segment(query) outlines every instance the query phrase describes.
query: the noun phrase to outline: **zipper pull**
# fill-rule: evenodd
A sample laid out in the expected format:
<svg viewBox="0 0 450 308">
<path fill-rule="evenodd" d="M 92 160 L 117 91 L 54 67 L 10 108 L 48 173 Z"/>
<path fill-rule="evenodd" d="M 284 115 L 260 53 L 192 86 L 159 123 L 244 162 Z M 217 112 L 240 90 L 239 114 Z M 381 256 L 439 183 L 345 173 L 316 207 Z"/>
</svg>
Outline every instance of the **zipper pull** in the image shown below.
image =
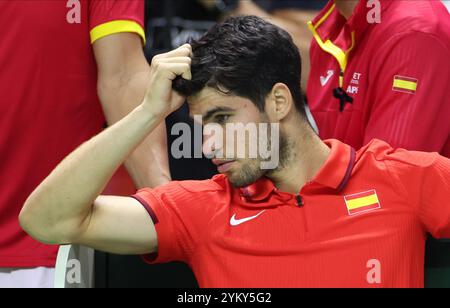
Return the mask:
<svg viewBox="0 0 450 308">
<path fill-rule="evenodd" d="M 302 195 L 296 195 L 296 198 L 297 204 L 299 207 L 303 207 L 304 205 L 303 200 L 301 196 Z"/>
</svg>

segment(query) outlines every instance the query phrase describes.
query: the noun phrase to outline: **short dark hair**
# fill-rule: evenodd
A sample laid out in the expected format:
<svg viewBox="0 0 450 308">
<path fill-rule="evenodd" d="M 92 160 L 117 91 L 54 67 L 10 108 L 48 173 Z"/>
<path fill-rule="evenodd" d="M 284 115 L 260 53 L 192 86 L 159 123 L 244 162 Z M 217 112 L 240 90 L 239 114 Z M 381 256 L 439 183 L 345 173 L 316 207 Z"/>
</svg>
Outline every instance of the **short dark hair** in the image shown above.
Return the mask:
<svg viewBox="0 0 450 308">
<path fill-rule="evenodd" d="M 301 57 L 298 49 L 294 43 L 292 37 L 284 30 L 256 16 L 244 16 L 240 17 L 233 17 L 215 26 L 197 41 L 191 42 L 193 50 L 192 69 L 192 80 L 189 81 L 179 78 L 174 82 L 174 90 L 187 97 L 195 94 L 207 87 L 211 87 L 225 93 L 248 98 L 263 112 L 265 108 L 265 99 L 276 83 L 284 83 L 291 91 L 296 107 L 300 114 L 305 115 L 305 104 L 301 88 Z"/>
</svg>

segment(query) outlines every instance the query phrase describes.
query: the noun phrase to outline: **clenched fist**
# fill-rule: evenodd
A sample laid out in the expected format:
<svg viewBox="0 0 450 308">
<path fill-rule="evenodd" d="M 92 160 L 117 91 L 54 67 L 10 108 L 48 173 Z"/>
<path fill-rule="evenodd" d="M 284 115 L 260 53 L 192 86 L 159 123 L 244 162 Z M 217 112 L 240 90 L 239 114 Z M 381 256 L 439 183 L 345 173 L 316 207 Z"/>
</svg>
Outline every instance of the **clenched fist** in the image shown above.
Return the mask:
<svg viewBox="0 0 450 308">
<path fill-rule="evenodd" d="M 170 114 L 181 107 L 185 99 L 185 98 L 172 89 L 172 82 L 179 76 L 187 80 L 191 80 L 191 65 L 192 49 L 189 44 L 186 44 L 168 53 L 158 55 L 153 58 L 151 65 L 150 79 L 147 91 L 143 103 L 144 107 L 157 117 L 165 118 Z"/>
</svg>

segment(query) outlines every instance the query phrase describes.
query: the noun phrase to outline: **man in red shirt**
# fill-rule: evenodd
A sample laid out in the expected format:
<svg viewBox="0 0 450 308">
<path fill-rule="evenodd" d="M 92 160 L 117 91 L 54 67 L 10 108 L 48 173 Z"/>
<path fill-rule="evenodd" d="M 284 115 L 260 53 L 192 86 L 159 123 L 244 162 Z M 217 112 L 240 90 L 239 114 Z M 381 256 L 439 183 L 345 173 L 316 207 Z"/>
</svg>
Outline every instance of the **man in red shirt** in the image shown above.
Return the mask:
<svg viewBox="0 0 450 308">
<path fill-rule="evenodd" d="M 82 143 L 101 131 L 105 122 L 105 115 L 109 124 L 116 122 L 134 108 L 144 95 L 148 80 L 149 66 L 145 59 L 142 49 L 145 38 L 143 29 L 144 2 L 139 0 L 121 1 L 82 0 L 52 1 L 0 1 L 0 34 L 1 38 L 0 57 L 0 108 L 1 112 L 0 131 L 1 186 L 0 193 L 0 286 L 52 286 L 51 270 L 40 269 L 36 271 L 26 269 L 54 267 L 57 248 L 40 244 L 25 234 L 19 226 L 18 215 L 26 198 L 63 158 Z M 164 147 L 165 135 L 158 130 L 154 136 L 148 138 L 126 163 L 137 187 L 156 186 L 168 180 L 166 151 Z M 156 160 L 159 164 L 149 163 Z"/>
<path fill-rule="evenodd" d="M 142 104 L 121 121 L 82 146 L 65 159 L 28 199 L 21 213 L 20 220 L 24 229 L 37 239 L 50 243 L 77 243 L 116 253 L 147 254 L 146 259 L 150 262 L 184 261 L 192 267 L 201 287 L 423 287 L 424 246 L 427 231 L 438 237 L 450 237 L 450 160 L 437 154 L 395 150 L 385 143 L 376 140 L 357 152 L 351 147 L 337 140 L 321 141 L 307 122 L 300 86 L 300 56 L 290 36 L 283 30 L 257 17 L 239 17 L 230 19 L 212 29 L 192 47 L 187 44 L 174 51 L 155 57 L 151 67 L 151 82 Z M 140 142 L 169 114 L 180 107 L 187 95 L 192 115 L 202 115 L 206 124 L 204 150 L 217 166 L 221 174 L 208 181 L 173 182 L 155 189 L 142 189 L 133 198 L 98 196 L 115 169 Z M 244 152 L 249 154 L 256 139 L 268 145 L 265 123 L 279 128 L 279 164 L 267 171 L 262 164 L 275 157 L 276 142 L 270 138 L 271 156 L 258 155 L 254 157 L 231 155 L 223 158 L 224 153 L 235 153 L 236 142 L 230 124 L 237 123 L 261 127 L 257 139 L 246 138 Z M 210 143 L 208 123 L 217 129 L 216 134 L 224 138 L 222 143 Z"/>
<path fill-rule="evenodd" d="M 417 1 L 361 0 L 332 0 L 309 26 L 314 36 L 311 48 L 311 70 L 307 90 L 308 102 L 317 124 L 322 139 L 336 138 L 358 149 L 374 138 L 382 139 L 395 147 L 401 147 L 410 150 L 435 151 L 450 158 L 450 99 L 448 93 L 450 86 L 450 16 L 441 1 L 425 0 Z"/>
<path fill-rule="evenodd" d="M 359 149 L 375 137 L 388 142 L 391 146 L 420 151 L 437 152 L 450 158 L 450 99 L 447 92 L 450 87 L 450 16 L 441 1 L 427 0 L 414 1 L 362 0 L 338 0 L 330 2 L 309 26 L 314 36 L 311 48 L 311 70 L 308 82 L 307 94 L 311 110 L 317 124 L 322 139 L 335 138 Z"/>
</svg>

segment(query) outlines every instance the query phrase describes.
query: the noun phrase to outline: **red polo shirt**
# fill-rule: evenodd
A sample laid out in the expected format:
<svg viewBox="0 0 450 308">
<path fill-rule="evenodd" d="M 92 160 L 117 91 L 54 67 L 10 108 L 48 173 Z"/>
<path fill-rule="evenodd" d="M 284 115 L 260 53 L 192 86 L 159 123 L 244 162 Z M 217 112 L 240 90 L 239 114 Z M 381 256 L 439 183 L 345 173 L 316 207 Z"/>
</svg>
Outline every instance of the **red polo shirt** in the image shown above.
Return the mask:
<svg viewBox="0 0 450 308">
<path fill-rule="evenodd" d="M 60 161 L 83 142 L 100 132 L 105 122 L 97 95 L 97 71 L 91 44 L 101 37 L 118 32 L 134 32 L 144 37 L 143 26 L 144 1 L 65 0 L 30 1 L 20 0 L 0 0 L 0 135 L 0 267 L 23 267 L 54 266 L 57 247 L 46 246 L 33 240 L 22 231 L 18 222 L 18 215 L 26 199 Z"/>
<path fill-rule="evenodd" d="M 369 24 L 367 17 L 375 17 L 373 7 L 367 7 L 367 0 L 361 0 L 355 10 L 353 15 L 348 21 L 340 15 L 332 0 L 309 26 L 315 36 L 311 48 L 311 70 L 307 92 L 309 103 L 323 139 L 336 138 L 358 149 L 374 138 L 382 139 L 395 147 L 431 152 L 436 151 L 445 156 L 450 157 L 450 71 L 450 16 L 441 1 L 428 0 L 412 1 L 396 1 L 380 0 L 381 23 Z M 341 86 L 353 99 L 353 104 L 347 103 L 344 110 L 340 112 L 340 101 L 333 96 L 333 90 Z"/>
<path fill-rule="evenodd" d="M 450 237 L 450 160 L 436 154 L 395 150 L 385 143 L 376 140 L 356 153 L 351 147 L 335 140 L 326 141 L 331 150 L 331 155 L 315 178 L 302 189 L 298 196 L 278 191 L 270 180 L 264 178 L 244 189 L 233 188 L 225 176 L 219 175 L 208 181 L 174 182 L 154 190 L 146 189 L 139 191 L 135 197 L 145 206 L 155 223 L 158 239 L 158 255 L 144 257 L 150 262 L 184 261 L 191 266 L 201 287 L 424 287 L 424 249 L 427 231 L 437 237 Z"/>
</svg>

